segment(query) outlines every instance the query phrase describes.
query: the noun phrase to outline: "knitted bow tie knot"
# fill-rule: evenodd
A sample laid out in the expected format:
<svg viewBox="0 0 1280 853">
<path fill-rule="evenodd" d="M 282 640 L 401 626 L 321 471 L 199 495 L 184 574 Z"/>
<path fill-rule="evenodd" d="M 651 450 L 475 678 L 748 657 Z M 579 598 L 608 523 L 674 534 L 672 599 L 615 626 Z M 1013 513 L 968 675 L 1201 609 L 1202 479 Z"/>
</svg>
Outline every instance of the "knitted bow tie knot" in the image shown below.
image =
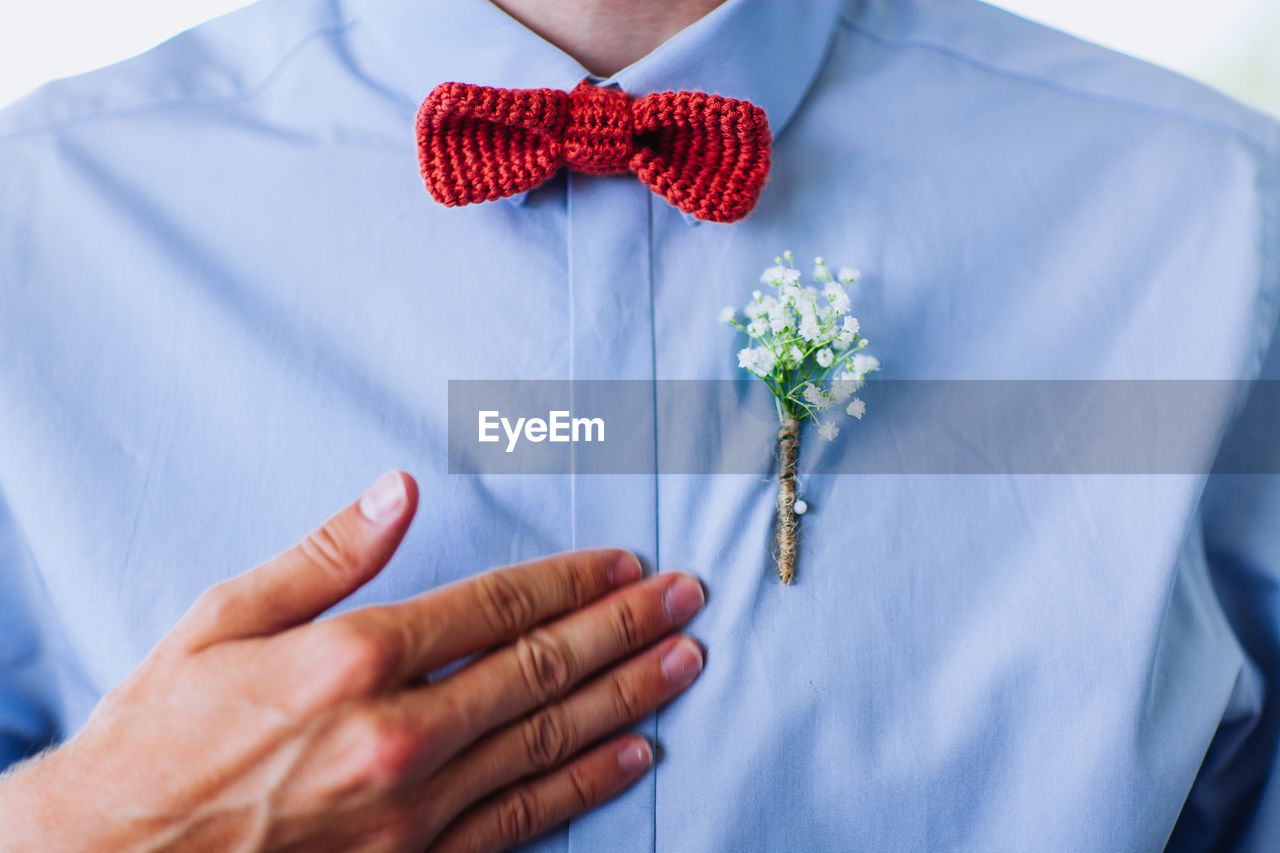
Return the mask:
<svg viewBox="0 0 1280 853">
<path fill-rule="evenodd" d="M 644 184 L 681 210 L 706 221 L 729 222 L 743 218 L 755 205 L 770 167 L 771 136 L 764 110 L 748 101 L 691 91 L 655 93 L 636 98 L 624 92 L 596 87 L 583 80 L 570 92 L 553 89 L 507 89 L 452 82 L 438 84 L 421 104 L 416 125 L 421 172 L 431 196 L 447 207 L 494 200 L 529 190 L 548 180 L 560 167 L 597 175 L 634 173 Z"/>
<path fill-rule="evenodd" d="M 629 170 L 630 162 L 635 153 L 635 125 L 632 113 L 632 97 L 621 91 L 588 86 L 584 81 L 571 92 L 568 101 L 568 116 L 564 134 L 564 163 L 571 169 L 592 174 L 626 174 Z"/>
</svg>

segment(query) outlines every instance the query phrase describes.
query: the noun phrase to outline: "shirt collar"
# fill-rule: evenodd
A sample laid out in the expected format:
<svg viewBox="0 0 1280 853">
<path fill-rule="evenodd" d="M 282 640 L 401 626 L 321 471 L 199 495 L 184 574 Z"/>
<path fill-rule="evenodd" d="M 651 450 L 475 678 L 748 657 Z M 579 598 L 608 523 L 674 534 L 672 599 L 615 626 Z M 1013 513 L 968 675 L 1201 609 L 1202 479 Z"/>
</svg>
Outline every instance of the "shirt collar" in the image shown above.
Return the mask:
<svg viewBox="0 0 1280 853">
<path fill-rule="evenodd" d="M 776 142 L 816 78 L 838 24 L 843 0 L 728 0 L 641 58 L 606 79 L 592 74 L 576 60 L 487 0 L 348 0 L 347 5 L 386 50 L 387 70 L 416 107 L 438 83 L 453 81 L 511 88 L 549 87 L 570 90 L 585 77 L 600 86 L 616 85 L 633 96 L 669 90 L 698 90 L 750 101 L 764 109 Z M 525 193 L 505 199 L 514 204 L 523 204 Z"/>
</svg>

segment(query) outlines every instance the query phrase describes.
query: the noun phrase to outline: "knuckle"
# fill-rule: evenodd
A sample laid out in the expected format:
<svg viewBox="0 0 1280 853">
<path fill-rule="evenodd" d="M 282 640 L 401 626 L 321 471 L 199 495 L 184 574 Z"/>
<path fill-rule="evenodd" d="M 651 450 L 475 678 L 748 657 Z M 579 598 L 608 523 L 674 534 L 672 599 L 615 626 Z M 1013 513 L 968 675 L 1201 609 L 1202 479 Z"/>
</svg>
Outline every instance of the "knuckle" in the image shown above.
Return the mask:
<svg viewBox="0 0 1280 853">
<path fill-rule="evenodd" d="M 563 708 L 557 705 L 549 707 L 527 718 L 521 726 L 520 730 L 529 762 L 535 770 L 545 771 L 564 763 L 574 751 L 574 740 Z"/>
<path fill-rule="evenodd" d="M 566 768 L 566 774 L 575 798 L 575 807 L 578 812 L 589 808 L 602 798 L 602 788 L 598 780 L 588 772 L 583 766 L 575 765 Z"/>
<path fill-rule="evenodd" d="M 514 647 L 521 675 L 529 692 L 540 704 L 566 690 L 573 680 L 571 658 L 557 644 L 546 630 L 536 630 L 520 636 Z"/>
<path fill-rule="evenodd" d="M 336 523 L 332 521 L 309 532 L 298 545 L 299 551 L 308 562 L 322 571 L 340 576 L 349 574 L 358 563 L 358 556 L 348 542 L 348 538 L 337 528 Z"/>
<path fill-rule="evenodd" d="M 620 639 L 624 648 L 629 650 L 638 648 L 644 643 L 647 632 L 643 628 L 642 621 L 633 606 L 628 603 L 623 603 L 614 610 L 612 616 L 615 633 Z"/>
<path fill-rule="evenodd" d="M 199 614 L 200 618 L 214 625 L 224 623 L 234 611 L 236 598 L 234 594 L 232 585 L 227 581 L 222 581 L 207 588 L 198 595 L 192 610 Z"/>
<path fill-rule="evenodd" d="M 415 728 L 400 716 L 367 710 L 354 719 L 354 771 L 357 784 L 380 790 L 392 789 L 407 776 L 420 757 L 423 743 Z"/>
<path fill-rule="evenodd" d="M 533 622 L 536 615 L 536 608 L 529 591 L 500 572 L 480 576 L 477 588 L 479 605 L 492 630 L 505 636 L 517 633 Z"/>
<path fill-rule="evenodd" d="M 526 788 L 517 788 L 504 797 L 497 807 L 496 817 L 500 835 L 511 842 L 520 843 L 533 837 L 540 822 L 541 806 L 530 790 Z"/>
<path fill-rule="evenodd" d="M 611 693 L 614 703 L 615 711 L 620 719 L 630 720 L 641 717 L 647 709 L 642 699 L 636 692 L 633 685 L 623 678 L 612 678 L 611 683 Z"/>
<path fill-rule="evenodd" d="M 362 630 L 358 627 L 344 628 L 338 642 L 342 661 L 349 670 L 369 671 L 383 671 L 392 662 L 391 645 L 380 633 L 367 630 Z"/>
<path fill-rule="evenodd" d="M 358 693 L 372 689 L 395 666 L 397 655 L 392 643 L 383 633 L 366 629 L 352 620 L 334 619 L 314 626 L 321 635 L 316 647 L 321 669 L 336 685 L 343 686 Z"/>
<path fill-rule="evenodd" d="M 563 578 L 563 595 L 565 600 L 571 603 L 571 608 L 576 609 L 587 603 L 591 598 L 589 589 L 580 567 L 568 560 L 559 562 L 558 568 Z"/>
</svg>

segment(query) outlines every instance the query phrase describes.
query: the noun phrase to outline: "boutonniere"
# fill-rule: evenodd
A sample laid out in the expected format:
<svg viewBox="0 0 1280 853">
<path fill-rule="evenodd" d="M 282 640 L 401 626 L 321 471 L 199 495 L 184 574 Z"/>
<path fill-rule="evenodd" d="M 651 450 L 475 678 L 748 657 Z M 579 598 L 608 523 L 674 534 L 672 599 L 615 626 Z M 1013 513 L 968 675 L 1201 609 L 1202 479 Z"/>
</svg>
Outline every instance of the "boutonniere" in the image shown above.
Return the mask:
<svg viewBox="0 0 1280 853">
<path fill-rule="evenodd" d="M 858 270 L 844 266 L 833 276 L 821 257 L 816 258 L 812 277 L 822 288 L 800 285 L 801 274 L 794 266 L 792 252 L 788 250 L 763 272 L 759 281 L 776 289 L 776 294 L 763 295 L 758 289 L 743 310 L 744 324 L 733 306 L 723 308 L 720 319 L 749 336 L 749 345 L 738 352 L 738 365 L 765 383 L 774 397 L 780 428 L 777 434 L 778 473 L 777 526 L 774 547 L 778 576 L 784 585 L 794 582 L 798 517 L 808 509 L 804 501 L 797 499 L 796 473 L 802 423 L 812 418 L 822 439 L 833 440 L 840 431 L 835 419 L 842 413 L 861 420 L 866 404 L 855 395 L 868 373 L 879 368 L 879 360 L 860 351 L 869 343 L 861 334 L 858 319 L 850 313 L 851 301 L 846 289 L 860 279 Z"/>
</svg>

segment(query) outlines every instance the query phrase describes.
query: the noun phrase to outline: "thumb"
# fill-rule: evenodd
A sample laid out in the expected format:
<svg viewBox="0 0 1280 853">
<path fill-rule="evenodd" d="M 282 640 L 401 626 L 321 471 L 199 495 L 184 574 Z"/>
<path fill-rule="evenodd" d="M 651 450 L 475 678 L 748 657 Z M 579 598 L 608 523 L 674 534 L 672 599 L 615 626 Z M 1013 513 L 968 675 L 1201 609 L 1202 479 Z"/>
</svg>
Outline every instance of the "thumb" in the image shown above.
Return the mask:
<svg viewBox="0 0 1280 853">
<path fill-rule="evenodd" d="M 386 472 L 358 499 L 339 511 L 297 544 L 256 567 L 205 590 L 174 630 L 183 645 L 191 652 L 218 642 L 272 634 L 311 620 L 358 589 L 385 567 L 401 541 L 416 510 L 418 495 L 416 483 L 409 474 L 395 469 Z"/>
</svg>

